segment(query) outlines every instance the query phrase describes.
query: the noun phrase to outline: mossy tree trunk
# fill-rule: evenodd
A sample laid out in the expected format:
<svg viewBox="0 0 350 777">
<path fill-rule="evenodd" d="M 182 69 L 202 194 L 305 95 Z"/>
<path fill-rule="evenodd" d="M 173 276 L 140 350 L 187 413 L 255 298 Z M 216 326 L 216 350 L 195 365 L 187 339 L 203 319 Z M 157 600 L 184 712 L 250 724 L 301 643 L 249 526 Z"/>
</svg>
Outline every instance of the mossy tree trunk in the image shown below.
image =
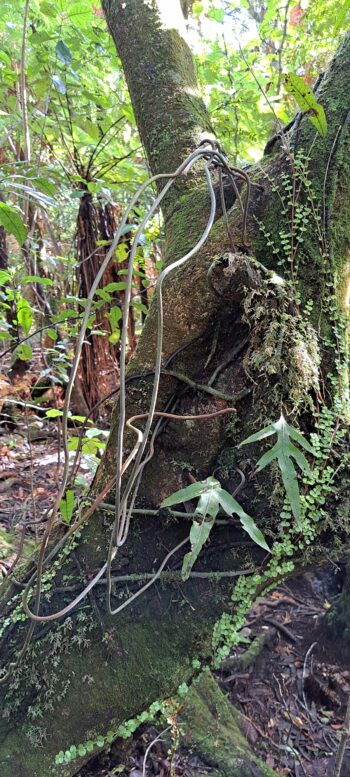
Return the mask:
<svg viewBox="0 0 350 777">
<path fill-rule="evenodd" d="M 236 449 L 241 440 L 278 416 L 281 406 L 306 431 L 313 428 L 312 414 L 329 401 L 332 385 L 329 370 L 338 370 L 339 390 L 345 391 L 346 376 L 339 361 L 346 346 L 339 330 L 345 326 L 348 295 L 350 234 L 349 115 L 350 34 L 339 49 L 317 94 L 325 109 L 329 128 L 326 138 L 318 137 L 306 116 L 297 122 L 289 137 L 290 145 L 309 154 L 311 195 L 304 195 L 311 212 L 296 266 L 293 251 L 280 265 L 286 232 L 292 241 L 289 200 L 281 208 L 282 189 L 296 170 L 291 153 L 277 140 L 270 155 L 249 172 L 253 183 L 248 219 L 249 252 L 241 246 L 242 216 L 236 203 L 229 212 L 229 235 L 220 212 L 203 250 L 183 268 L 171 274 L 164 286 L 164 359 L 186 344 L 174 363 L 179 372 L 203 385 L 217 369 L 215 388 L 237 398 L 235 424 L 216 419 L 200 424 L 169 424 L 157 441 L 155 455 L 145 471 L 141 490 L 142 506 L 155 507 L 173 490 L 188 483 L 186 471 L 190 469 L 198 480 L 214 472 L 227 489 L 234 491 L 240 469 L 246 477 L 240 500 L 271 541 L 279 537 L 281 489 L 265 476 L 254 475 L 257 447 Z M 212 625 L 229 602 L 233 581 L 191 578 L 184 586 L 167 578 L 113 620 L 105 612 L 103 586 L 97 586 L 70 617 L 37 631 L 25 659 L 1 688 L 0 762 L 7 777 L 72 776 L 80 762 L 54 766 L 55 753 L 104 734 L 143 710 L 154 698 L 174 692 L 179 682 L 191 677 L 191 657 L 210 653 Z M 103 7 L 124 68 L 141 137 L 146 149 L 152 173 L 171 172 L 196 145 L 202 134 L 211 128 L 201 100 L 177 2 L 136 0 L 104 0 Z M 90 519 L 70 556 L 64 556 L 42 601 L 42 611 L 54 612 L 75 595 L 76 587 L 91 578 L 105 560 L 111 524 L 110 516 L 100 511 Z M 199 170 L 176 184 L 164 207 L 167 263 L 184 254 L 199 238 L 208 212 L 208 195 Z M 188 534 L 188 523 L 162 515 L 150 518 L 135 517 L 128 540 L 118 556 L 114 574 L 143 573 L 158 567 L 162 558 Z M 236 524 L 214 528 L 210 549 L 202 553 L 196 570 L 232 572 L 247 565 L 247 553 L 257 572 L 266 567 L 265 554 L 249 547 Z M 158 407 L 163 410 L 172 395 L 179 398 L 178 413 L 210 412 L 225 406 L 225 401 L 193 389 L 185 392 L 179 379 L 167 376 L 162 379 Z M 137 349 L 129 365 L 129 376 L 153 369 L 157 316 L 153 301 Z M 11 660 L 28 624 L 11 623 L 14 604 L 18 606 L 15 621 L 21 617 L 20 596 L 15 589 L 4 604 L 5 626 L 2 648 L 5 662 Z M 151 385 L 147 377 L 129 383 L 127 414 L 147 411 Z M 114 453 L 118 411 L 116 407 L 109 443 L 93 487 L 97 493 L 114 471 Z M 332 535 L 345 537 L 345 521 L 337 527 L 330 504 L 319 534 L 333 522 Z M 245 752 L 244 774 L 269 773 Z M 300 565 L 305 546 L 300 536 L 292 549 Z M 320 211 L 324 246 L 311 218 Z M 243 742 L 230 739 L 238 758 Z M 112 588 L 116 604 L 123 594 L 119 586 Z M 226 763 L 221 774 L 232 773 Z M 342 351 L 331 351 L 341 341 Z"/>
<path fill-rule="evenodd" d="M 238 712 L 234 709 L 217 684 L 210 672 L 205 671 L 194 681 L 187 698 L 187 703 L 183 712 L 180 716 L 180 728 L 183 732 L 181 744 L 189 754 L 194 753 L 200 760 L 205 770 L 209 767 L 211 777 L 272 777 L 277 774 L 252 753 L 243 732 L 247 724 L 247 720 Z"/>
</svg>

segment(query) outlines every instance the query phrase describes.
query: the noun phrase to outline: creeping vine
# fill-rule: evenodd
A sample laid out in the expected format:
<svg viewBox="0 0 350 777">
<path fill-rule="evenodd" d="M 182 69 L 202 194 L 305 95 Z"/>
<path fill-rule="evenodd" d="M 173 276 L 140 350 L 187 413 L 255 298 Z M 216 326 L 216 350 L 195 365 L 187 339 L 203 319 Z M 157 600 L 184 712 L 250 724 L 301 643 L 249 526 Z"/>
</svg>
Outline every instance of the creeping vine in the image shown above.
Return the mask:
<svg viewBox="0 0 350 777">
<path fill-rule="evenodd" d="M 64 458 L 64 469 L 62 479 L 55 503 L 47 524 L 39 552 L 37 568 L 26 584 L 23 595 L 23 609 L 31 621 L 22 649 L 18 652 L 17 661 L 10 665 L 6 674 L 0 678 L 0 683 L 4 682 L 19 663 L 28 647 L 33 633 L 35 623 L 53 621 L 68 614 L 86 597 L 106 573 L 107 612 L 114 615 L 127 606 L 157 579 L 170 557 L 188 541 L 188 536 L 166 556 L 155 575 L 135 594 L 113 611 L 111 605 L 111 566 L 118 550 L 127 540 L 131 517 L 144 467 L 153 455 L 155 439 L 162 419 L 187 420 L 204 420 L 236 411 L 232 406 L 212 413 L 190 416 L 182 416 L 169 412 L 169 407 L 162 413 L 155 411 L 162 368 L 163 314 L 162 286 L 165 279 L 171 271 L 182 266 L 199 251 L 207 239 L 213 225 L 216 213 L 216 198 L 211 175 L 218 170 L 223 212 L 226 222 L 227 218 L 222 189 L 222 171 L 229 177 L 242 212 L 242 248 L 246 246 L 246 228 L 250 189 L 249 175 L 244 171 L 229 166 L 216 141 L 208 140 L 201 143 L 181 164 L 174 173 L 153 176 L 141 186 L 127 208 L 104 260 L 96 276 L 88 296 L 81 324 L 66 392 L 62 421 Z M 65 493 L 70 473 L 68 445 L 68 421 L 71 396 L 93 301 L 98 286 L 109 263 L 113 257 L 129 215 L 145 189 L 160 180 L 167 181 L 147 212 L 136 233 L 130 254 L 123 309 L 123 323 L 120 364 L 119 415 L 116 456 L 116 472 L 98 495 L 51 550 L 47 553 L 48 545 L 61 501 Z M 134 257 L 145 225 L 158 208 L 166 194 L 179 176 L 187 174 L 194 165 L 204 160 L 204 172 L 210 196 L 210 211 L 206 227 L 196 245 L 184 256 L 163 269 L 156 284 L 158 322 L 153 387 L 149 410 L 143 414 L 126 419 L 126 367 L 127 327 L 131 297 Z M 43 570 L 92 514 L 114 486 L 116 490 L 115 507 L 115 517 L 106 562 L 84 589 L 72 602 L 58 612 L 47 615 L 40 615 L 41 590 Z M 130 454 L 123 460 L 125 426 L 137 433 L 137 440 Z M 232 399 L 210 386 L 195 385 L 196 387 L 226 399 Z M 243 204 L 236 182 L 237 177 L 246 185 L 246 196 Z M 122 478 L 132 464 L 132 469 L 125 487 L 122 492 Z M 144 432 L 134 425 L 134 421 L 146 419 Z M 35 586 L 34 609 L 30 608 L 28 603 L 33 590 Z M 152 425 L 154 418 L 159 420 L 149 440 Z M 180 380 L 190 381 L 185 376 L 174 374 Z M 149 441 L 149 452 L 144 453 Z M 216 373 L 210 382 L 215 382 Z"/>
</svg>

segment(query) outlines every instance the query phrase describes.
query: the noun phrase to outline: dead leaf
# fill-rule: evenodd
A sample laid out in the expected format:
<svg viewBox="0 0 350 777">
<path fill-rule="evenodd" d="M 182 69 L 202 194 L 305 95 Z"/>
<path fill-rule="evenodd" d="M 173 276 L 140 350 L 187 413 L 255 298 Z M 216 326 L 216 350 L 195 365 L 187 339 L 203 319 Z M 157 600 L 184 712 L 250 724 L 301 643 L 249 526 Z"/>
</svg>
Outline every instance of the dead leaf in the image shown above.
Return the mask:
<svg viewBox="0 0 350 777">
<path fill-rule="evenodd" d="M 298 5 L 292 7 L 290 11 L 289 21 L 290 21 L 291 26 L 299 26 L 301 21 L 305 14 L 306 13 L 304 9 L 302 9 L 300 3 L 296 4 Z"/>
</svg>

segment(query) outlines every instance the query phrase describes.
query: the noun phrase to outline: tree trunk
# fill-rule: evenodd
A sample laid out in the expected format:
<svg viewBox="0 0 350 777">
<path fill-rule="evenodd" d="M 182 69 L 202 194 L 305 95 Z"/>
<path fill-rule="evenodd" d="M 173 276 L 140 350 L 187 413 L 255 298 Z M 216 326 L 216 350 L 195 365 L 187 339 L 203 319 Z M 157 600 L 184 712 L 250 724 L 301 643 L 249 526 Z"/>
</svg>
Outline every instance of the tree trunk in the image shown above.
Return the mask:
<svg viewBox="0 0 350 777">
<path fill-rule="evenodd" d="M 313 418 L 331 398 L 330 369 L 337 370 L 339 391 L 345 392 L 346 373 L 343 368 L 345 341 L 338 321 L 344 326 L 348 298 L 350 230 L 349 124 L 350 35 L 346 37 L 321 84 L 318 96 L 328 118 L 327 138 L 318 137 L 307 115 L 297 122 L 289 139 L 295 147 L 309 150 L 311 181 L 317 204 L 325 215 L 326 252 L 319 241 L 311 213 L 303 247 L 298 256 L 298 275 L 292 260 L 278 265 L 275 251 L 281 251 L 295 215 L 295 205 L 281 207 L 281 191 L 293 172 L 293 159 L 277 139 L 272 154 L 249 172 L 253 184 L 248 216 L 249 253 L 242 245 L 242 214 L 237 202 L 229 212 L 229 233 L 220 214 L 203 249 L 181 269 L 171 274 L 164 286 L 164 361 L 178 349 L 187 346 L 175 360 L 175 369 L 201 385 L 217 370 L 215 388 L 236 399 L 235 424 L 218 418 L 193 424 L 170 423 L 156 441 L 155 455 L 144 472 L 140 505 L 158 508 L 163 498 L 186 482 L 186 470 L 192 470 L 198 480 L 214 472 L 225 488 L 234 491 L 240 469 L 246 481 L 239 500 L 275 545 L 271 566 L 262 551 L 248 545 L 236 524 L 215 527 L 209 549 L 202 551 L 195 571 L 228 573 L 253 567 L 258 576 L 255 595 L 303 560 L 308 536 L 322 535 L 332 521 L 332 537 L 346 541 L 346 532 L 330 502 L 318 521 L 311 517 L 288 549 L 283 543 L 285 531 L 280 515 L 283 498 L 278 476 L 256 475 L 254 467 L 260 445 L 237 449 L 238 442 L 278 417 L 281 406 L 306 430 L 313 429 Z M 118 724 L 142 711 L 156 698 L 174 692 L 179 682 L 190 678 L 192 656 L 210 655 L 212 626 L 229 601 L 232 586 L 226 578 L 191 579 L 183 585 L 169 575 L 114 619 L 105 615 L 103 586 L 97 585 L 72 614 L 49 629 L 42 625 L 22 662 L 2 689 L 1 757 L 7 777 L 47 777 L 51 775 L 70 777 L 87 757 L 83 747 L 80 759 L 55 767 L 54 754 L 117 729 Z M 159 12 L 164 2 L 104 0 L 103 6 L 124 67 L 142 140 L 145 145 L 152 173 L 172 171 L 195 146 L 208 121 L 196 85 L 191 55 L 179 30 L 169 29 Z M 45 612 L 54 612 L 73 597 L 81 577 L 89 581 L 106 557 L 111 521 L 100 509 L 91 518 L 75 542 L 74 555 L 64 555 L 41 605 Z M 155 517 L 135 517 L 128 541 L 117 557 L 113 575 L 144 573 L 157 568 L 167 552 L 188 535 L 188 522 L 163 513 Z M 209 199 L 200 170 L 176 184 L 164 208 L 167 248 L 166 261 L 171 262 L 194 245 L 206 220 Z M 232 403 L 186 386 L 177 377 L 165 376 L 161 383 L 157 408 L 164 409 L 172 396 L 179 399 L 176 413 L 207 413 Z M 153 369 L 157 323 L 154 299 L 128 373 L 129 378 Z M 11 625 L 11 609 L 21 601 L 15 589 L 4 605 L 5 623 L 4 662 L 10 660 L 28 624 Z M 150 383 L 147 377 L 129 382 L 127 415 L 148 411 Z M 118 411 L 116 407 L 110 441 L 93 487 L 97 493 L 113 474 Z M 244 775 L 270 773 L 245 752 Z M 123 595 L 117 584 L 113 591 L 116 604 Z M 324 473 L 328 454 L 323 455 L 319 470 Z M 307 555 L 307 563 L 317 552 L 317 544 Z M 304 199 L 311 208 L 304 179 Z M 333 342 L 344 350 L 332 352 Z M 334 434 L 326 451 L 336 444 Z M 181 5 L 172 2 L 172 14 Z M 232 747 L 242 745 L 238 735 Z M 175 564 L 182 565 L 179 552 Z"/>
<path fill-rule="evenodd" d="M 6 237 L 6 232 L 3 226 L 0 224 L 0 270 L 8 270 L 8 255 Z M 6 309 L 6 319 L 8 326 L 8 333 L 15 337 L 17 333 L 13 322 L 15 318 L 15 311 L 13 303 Z M 0 201 L 2 201 L 2 197 L 0 197 Z"/>
<path fill-rule="evenodd" d="M 348 642 L 350 637 L 350 557 L 349 553 L 347 553 L 345 569 L 345 577 L 341 592 L 335 596 L 332 605 L 325 615 L 324 620 L 333 636 L 339 637 L 346 642 Z"/>
<path fill-rule="evenodd" d="M 111 344 L 108 338 L 111 332 L 108 316 L 108 309 L 113 306 L 113 301 L 107 306 L 103 299 L 98 299 L 98 308 L 95 313 L 94 328 L 95 332 L 87 334 L 82 350 L 82 355 L 79 373 L 79 380 L 85 402 L 91 413 L 92 418 L 97 419 L 99 412 L 98 406 L 101 400 L 116 387 L 119 375 L 118 362 L 119 344 Z M 107 247 L 98 245 L 98 241 L 105 240 L 111 240 L 117 225 L 117 220 L 111 205 L 97 207 L 90 193 L 86 191 L 81 199 L 77 221 L 77 249 L 78 259 L 77 280 L 79 297 L 86 299 L 90 291 L 92 284 L 106 253 Z M 122 280 L 118 275 L 118 268 L 115 263 L 111 263 L 101 283 L 101 288 L 112 282 Z M 121 296 L 113 293 L 110 298 L 114 298 L 119 306 Z M 99 330 L 101 335 L 95 333 Z"/>
<path fill-rule="evenodd" d="M 8 325 L 8 333 L 14 338 L 18 337 L 19 333 L 18 328 L 16 312 L 16 306 L 14 300 L 7 301 L 6 317 L 6 321 Z M 6 232 L 3 226 L 0 224 L 0 269 L 4 270 L 8 270 L 8 253 L 6 236 Z M 21 369 L 26 365 L 28 368 L 28 362 L 23 363 L 20 359 L 15 358 L 11 368 L 10 374 L 14 375 L 21 373 Z M 0 193 L 0 202 L 4 202 L 4 197 Z"/>
<path fill-rule="evenodd" d="M 187 701 L 184 712 L 180 716 L 183 733 L 181 745 L 201 759 L 204 769 L 209 769 L 210 777 L 273 777 L 276 773 L 272 770 L 258 758 L 253 755 L 242 732 L 244 728 L 244 718 L 234 709 L 218 686 L 210 672 L 205 672 L 194 682 L 188 695 Z"/>
</svg>

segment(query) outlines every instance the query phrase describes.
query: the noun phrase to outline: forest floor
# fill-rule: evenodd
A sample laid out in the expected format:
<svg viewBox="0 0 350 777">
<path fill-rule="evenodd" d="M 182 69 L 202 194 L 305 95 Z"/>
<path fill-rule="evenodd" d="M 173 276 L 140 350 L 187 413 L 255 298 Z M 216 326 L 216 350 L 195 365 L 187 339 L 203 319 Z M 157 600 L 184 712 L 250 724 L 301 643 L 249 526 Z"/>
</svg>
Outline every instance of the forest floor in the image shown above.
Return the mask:
<svg viewBox="0 0 350 777">
<path fill-rule="evenodd" d="M 242 729 L 255 753 L 282 777 L 334 777 L 335 759 L 344 722 L 346 708 L 350 692 L 350 645 L 331 636 L 322 624 L 322 619 L 330 605 L 329 600 L 340 591 L 342 576 L 341 568 L 330 563 L 292 579 L 262 599 L 250 610 L 244 632 L 248 644 L 238 648 L 215 676 L 222 689 L 242 716 Z M 122 777 L 195 777 L 209 777 L 213 770 L 199 760 L 195 753 L 190 755 L 179 750 L 173 754 L 169 733 L 160 741 L 155 742 L 145 761 L 146 750 L 160 733 L 160 728 L 143 725 L 127 743 L 119 740 L 114 743 L 109 754 L 99 756 L 77 773 L 76 777 L 110 777 L 118 773 Z M 255 639 L 264 646 L 244 670 L 242 664 L 242 656 Z M 350 742 L 342 766 L 341 777 L 350 777 Z"/>
<path fill-rule="evenodd" d="M 244 635 L 247 642 L 239 646 L 215 675 L 222 689 L 242 715 L 242 728 L 253 750 L 282 777 L 333 777 L 335 758 L 343 728 L 346 707 L 350 692 L 350 645 L 329 635 L 322 622 L 331 600 L 341 590 L 342 568 L 330 562 L 298 577 L 292 578 L 259 601 L 248 614 Z M 63 463 L 58 457 L 54 426 L 46 419 L 37 433 L 39 437 L 28 442 L 28 435 L 3 429 L 0 438 L 0 573 L 6 574 L 16 558 L 21 535 L 24 526 L 30 552 L 40 536 L 47 511 L 53 504 Z M 77 773 L 77 777 L 110 777 L 118 774 L 122 777 L 199 777 L 213 771 L 194 754 L 189 755 L 179 750 L 173 752 L 169 732 L 150 748 L 145 761 L 147 747 L 160 735 L 161 728 L 143 725 L 128 741 L 116 740 L 108 754 L 102 754 Z M 91 480 L 93 468 L 89 457 L 84 455 L 78 475 L 86 481 Z M 350 776 L 350 748 L 344 760 L 342 777 Z"/>
</svg>

